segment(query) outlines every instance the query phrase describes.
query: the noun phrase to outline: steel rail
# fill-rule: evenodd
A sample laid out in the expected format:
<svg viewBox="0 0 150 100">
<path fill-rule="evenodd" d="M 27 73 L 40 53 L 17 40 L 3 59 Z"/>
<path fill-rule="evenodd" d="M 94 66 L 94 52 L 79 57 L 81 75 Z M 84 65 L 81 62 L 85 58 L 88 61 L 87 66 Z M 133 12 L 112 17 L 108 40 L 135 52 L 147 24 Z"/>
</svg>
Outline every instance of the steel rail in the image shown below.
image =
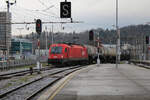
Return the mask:
<svg viewBox="0 0 150 100">
<path fill-rule="evenodd" d="M 4 93 L 0 94 L 0 98 L 8 97 L 6 96 L 9 95 L 9 94 L 18 90 L 28 85 L 32 84 L 41 80 L 49 76 L 51 77 L 57 74 L 64 72 L 68 70 L 75 69 L 78 70 L 76 69 L 81 69 L 79 68 L 80 66 L 76 67 L 72 67 L 64 69 L 54 72 L 51 73 L 47 75 L 43 76 L 42 77 L 32 81 L 24 84 L 15 88 L 8 91 Z M 27 100 L 29 100 L 31 98 L 36 94 L 38 93 L 37 91 L 37 93 L 33 93 L 32 95 L 27 98 Z M 55 80 L 59 80 L 57 79 L 61 78 L 63 77 L 59 77 Z M 42 90 L 44 89 L 41 89 L 38 91 Z M 69 74 L 68 72 L 66 75 Z M 49 85 L 52 84 L 51 82 Z M 83 66 L 83 68 L 84 68 L 84 67 Z M 71 72 L 70 71 L 70 73 L 71 73 Z M 74 71 L 75 71 L 75 70 L 74 70 Z M 29 99 L 28 99 L 28 98 L 29 98 Z"/>
<path fill-rule="evenodd" d="M 23 75 L 31 73 L 31 70 L 22 70 L 24 71 L 19 71 L 10 73 L 2 74 L 0 76 L 0 80 L 7 79 L 18 76 L 23 76 Z M 44 71 L 54 69 L 52 68 L 42 68 L 41 71 Z M 33 69 L 32 73 L 34 73 L 38 71 L 38 69 Z"/>
</svg>

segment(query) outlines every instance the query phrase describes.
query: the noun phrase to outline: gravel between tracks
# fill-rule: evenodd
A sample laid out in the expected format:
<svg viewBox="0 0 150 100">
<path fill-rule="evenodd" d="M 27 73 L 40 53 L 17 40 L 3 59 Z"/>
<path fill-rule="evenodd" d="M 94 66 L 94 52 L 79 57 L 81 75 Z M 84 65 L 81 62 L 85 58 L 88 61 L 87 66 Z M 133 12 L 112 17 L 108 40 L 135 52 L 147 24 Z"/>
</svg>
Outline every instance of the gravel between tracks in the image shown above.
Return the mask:
<svg viewBox="0 0 150 100">
<path fill-rule="evenodd" d="M 29 74 L 24 76 L 20 76 L 14 77 L 10 79 L 2 80 L 0 82 L 0 94 L 4 93 L 12 89 L 17 87 L 26 83 L 34 80 L 41 77 L 49 74 L 63 69 L 67 69 L 65 68 L 57 68 L 59 69 L 54 69 L 45 71 L 40 74 L 34 73 L 36 74 L 30 75 Z"/>
<path fill-rule="evenodd" d="M 26 86 L 22 88 L 17 91 L 15 91 L 11 93 L 6 97 L 5 97 L 0 100 L 27 100 L 25 99 L 33 93 L 39 90 L 50 83 L 51 82 L 57 79 L 55 78 L 45 78 L 41 80 L 32 84 Z"/>
<path fill-rule="evenodd" d="M 42 79 L 37 82 L 31 84 L 21 88 L 18 90 L 8 94 L 8 95 L 0 99 L 3 100 L 25 100 L 34 93 L 51 83 L 57 80 L 58 78 L 63 77 L 68 73 L 69 74 L 71 72 L 76 70 L 77 69 L 68 70 L 66 69 L 70 69 L 70 67 L 68 68 L 58 68 L 50 70 L 48 70 L 41 73 L 43 74 L 36 74 L 34 73 L 33 75 L 29 75 L 29 74 L 24 76 L 14 77 L 13 78 L 0 81 L 0 94 L 2 94 L 17 87 L 32 81 L 40 78 L 44 76 L 50 75 L 50 74 L 59 72 L 65 70 L 65 72 L 63 72 L 57 75 L 56 73 L 56 77 L 54 74 L 55 77 L 46 77 Z"/>
</svg>

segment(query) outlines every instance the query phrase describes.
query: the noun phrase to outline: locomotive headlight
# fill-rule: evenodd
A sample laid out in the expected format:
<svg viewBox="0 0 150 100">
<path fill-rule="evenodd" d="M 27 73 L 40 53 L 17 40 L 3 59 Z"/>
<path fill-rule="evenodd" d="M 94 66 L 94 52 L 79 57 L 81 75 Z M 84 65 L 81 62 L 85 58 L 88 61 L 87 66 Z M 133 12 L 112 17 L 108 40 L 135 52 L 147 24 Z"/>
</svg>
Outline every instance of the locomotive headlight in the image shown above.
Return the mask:
<svg viewBox="0 0 150 100">
<path fill-rule="evenodd" d="M 63 58 L 63 56 L 60 57 Z"/>
</svg>

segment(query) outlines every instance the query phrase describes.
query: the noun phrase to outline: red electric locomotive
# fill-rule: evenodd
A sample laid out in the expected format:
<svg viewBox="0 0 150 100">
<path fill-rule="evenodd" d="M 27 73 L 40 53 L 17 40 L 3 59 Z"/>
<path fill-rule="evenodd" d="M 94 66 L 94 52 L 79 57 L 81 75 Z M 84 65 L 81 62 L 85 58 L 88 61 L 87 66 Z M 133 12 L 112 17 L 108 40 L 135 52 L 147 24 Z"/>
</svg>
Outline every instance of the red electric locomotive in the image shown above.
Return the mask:
<svg viewBox="0 0 150 100">
<path fill-rule="evenodd" d="M 73 44 L 52 44 L 50 47 L 49 51 L 49 55 L 48 62 L 49 64 L 58 65 L 65 65 L 63 64 L 68 65 L 78 63 L 88 62 L 88 57 L 87 48 L 85 46 Z"/>
</svg>

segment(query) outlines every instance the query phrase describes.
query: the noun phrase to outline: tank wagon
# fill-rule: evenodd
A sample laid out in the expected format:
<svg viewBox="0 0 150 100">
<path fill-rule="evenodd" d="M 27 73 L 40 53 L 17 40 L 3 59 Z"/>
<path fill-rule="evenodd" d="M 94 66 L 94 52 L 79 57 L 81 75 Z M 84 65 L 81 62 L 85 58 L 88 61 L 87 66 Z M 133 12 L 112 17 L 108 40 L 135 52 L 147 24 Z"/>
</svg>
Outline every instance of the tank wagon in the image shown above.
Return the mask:
<svg viewBox="0 0 150 100">
<path fill-rule="evenodd" d="M 121 48 L 121 60 L 128 60 L 129 61 L 131 57 L 131 54 L 130 56 L 132 46 L 129 44 L 124 44 Z"/>
<path fill-rule="evenodd" d="M 116 45 L 102 45 L 104 46 L 100 47 L 100 56 L 101 62 L 106 63 L 115 63 L 116 61 Z M 130 59 L 129 48 L 121 48 L 120 60 L 122 61 L 125 60 L 129 60 Z"/>
<path fill-rule="evenodd" d="M 97 58 L 97 52 L 98 54 L 97 49 L 98 48 L 90 45 L 89 45 L 83 45 L 87 48 L 88 56 L 88 62 L 91 63 L 95 63 Z"/>
<path fill-rule="evenodd" d="M 58 65 L 66 65 L 79 64 L 92 63 L 95 59 L 96 53 L 97 55 L 97 51 L 96 47 L 85 45 L 74 44 L 70 43 L 66 44 L 67 43 L 63 44 L 65 43 L 61 44 L 53 44 L 50 46 L 49 53 L 48 62 L 49 64 Z"/>
<path fill-rule="evenodd" d="M 100 59 L 102 63 L 115 63 L 116 59 L 116 46 L 114 45 L 104 45 L 101 47 L 100 48 L 99 52 L 100 50 Z"/>
</svg>

